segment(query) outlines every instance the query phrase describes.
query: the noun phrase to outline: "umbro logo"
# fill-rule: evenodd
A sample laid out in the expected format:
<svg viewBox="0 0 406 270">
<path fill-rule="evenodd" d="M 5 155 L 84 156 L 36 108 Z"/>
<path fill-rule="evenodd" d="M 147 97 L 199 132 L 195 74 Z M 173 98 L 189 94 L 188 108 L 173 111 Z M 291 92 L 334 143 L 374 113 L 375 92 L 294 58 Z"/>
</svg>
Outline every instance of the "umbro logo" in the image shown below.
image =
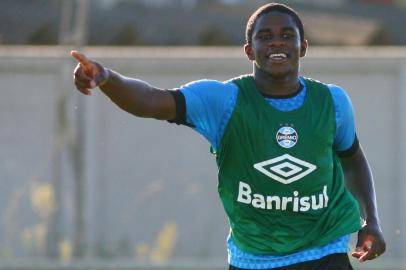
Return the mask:
<svg viewBox="0 0 406 270">
<path fill-rule="evenodd" d="M 284 184 L 289 184 L 298 180 L 309 174 L 315 170 L 317 166 L 294 157 L 287 154 L 268 160 L 254 164 L 254 168 L 269 177 L 275 180 Z"/>
</svg>

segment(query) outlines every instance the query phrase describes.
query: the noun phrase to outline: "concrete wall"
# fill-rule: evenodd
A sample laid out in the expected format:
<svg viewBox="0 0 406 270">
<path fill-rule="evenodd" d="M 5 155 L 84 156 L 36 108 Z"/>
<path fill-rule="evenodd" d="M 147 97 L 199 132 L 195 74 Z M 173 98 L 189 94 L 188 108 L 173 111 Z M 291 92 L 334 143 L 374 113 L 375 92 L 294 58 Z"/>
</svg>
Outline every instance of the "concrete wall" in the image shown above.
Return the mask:
<svg viewBox="0 0 406 270">
<path fill-rule="evenodd" d="M 76 253 L 87 258 L 121 258 L 137 262 L 158 263 L 189 258 L 215 265 L 222 265 L 226 262 L 225 240 L 229 228 L 216 192 L 216 169 L 214 157 L 209 153 L 209 146 L 205 139 L 189 128 L 163 122 L 136 118 L 120 110 L 97 90 L 92 97 L 85 97 L 75 91 L 71 79 L 75 63 L 69 56 L 69 48 L 22 48 L 0 47 L 0 146 L 0 260 L 39 258 L 56 256 L 68 261 Z M 399 265 L 404 259 L 406 224 L 405 206 L 406 178 L 406 110 L 403 104 L 406 100 L 406 49 L 398 48 L 369 49 L 325 48 L 312 48 L 302 64 L 303 74 L 327 82 L 338 84 L 347 90 L 355 107 L 357 132 L 374 172 L 381 221 L 388 245 L 388 250 L 381 260 Z M 85 52 L 102 63 L 124 74 L 144 79 L 161 88 L 175 88 L 187 82 L 202 78 L 225 80 L 240 74 L 251 72 L 251 66 L 239 48 L 215 48 L 209 49 L 187 48 L 157 49 L 135 48 L 85 48 Z"/>
</svg>

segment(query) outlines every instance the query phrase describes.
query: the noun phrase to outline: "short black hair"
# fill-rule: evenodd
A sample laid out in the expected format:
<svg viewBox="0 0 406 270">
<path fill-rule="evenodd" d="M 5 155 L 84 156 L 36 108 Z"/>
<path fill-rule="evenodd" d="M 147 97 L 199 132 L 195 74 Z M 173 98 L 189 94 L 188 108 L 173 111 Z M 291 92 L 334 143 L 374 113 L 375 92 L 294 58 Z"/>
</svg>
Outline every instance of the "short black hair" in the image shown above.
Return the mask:
<svg viewBox="0 0 406 270">
<path fill-rule="evenodd" d="M 304 29 L 303 24 L 298 14 L 295 10 L 288 6 L 283 4 L 277 3 L 270 3 L 263 6 L 262 6 L 253 13 L 249 19 L 247 23 L 246 30 L 246 43 L 250 44 L 252 41 L 252 37 L 253 33 L 256 23 L 260 16 L 261 16 L 270 12 L 275 11 L 276 11 L 290 15 L 294 20 L 299 30 L 300 38 L 301 41 L 304 41 Z"/>
</svg>

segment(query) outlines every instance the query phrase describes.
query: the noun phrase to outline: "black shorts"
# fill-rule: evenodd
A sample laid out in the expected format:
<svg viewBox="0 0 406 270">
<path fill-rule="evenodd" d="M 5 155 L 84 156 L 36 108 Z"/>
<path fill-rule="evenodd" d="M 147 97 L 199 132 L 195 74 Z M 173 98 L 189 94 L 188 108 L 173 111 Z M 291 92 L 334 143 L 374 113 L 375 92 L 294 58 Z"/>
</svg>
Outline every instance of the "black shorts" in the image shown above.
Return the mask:
<svg viewBox="0 0 406 270">
<path fill-rule="evenodd" d="M 353 270 L 348 257 L 347 253 L 338 253 L 329 255 L 317 260 L 308 261 L 304 262 L 283 267 L 273 268 L 267 270 Z M 247 270 L 240 268 L 234 267 L 230 265 L 228 270 Z"/>
</svg>

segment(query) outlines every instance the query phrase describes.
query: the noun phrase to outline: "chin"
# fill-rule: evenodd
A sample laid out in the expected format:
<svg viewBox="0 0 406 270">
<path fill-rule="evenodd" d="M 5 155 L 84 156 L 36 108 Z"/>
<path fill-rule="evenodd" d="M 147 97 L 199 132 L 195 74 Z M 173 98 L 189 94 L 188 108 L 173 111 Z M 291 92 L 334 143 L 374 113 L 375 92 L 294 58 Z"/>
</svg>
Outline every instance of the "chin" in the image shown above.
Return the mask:
<svg viewBox="0 0 406 270">
<path fill-rule="evenodd" d="M 292 73 L 288 71 L 279 71 L 271 70 L 273 71 L 268 71 L 267 73 L 270 77 L 275 78 L 284 78 L 290 76 L 291 76 Z"/>
<path fill-rule="evenodd" d="M 273 78 L 278 79 L 284 78 L 292 76 L 295 72 L 291 69 L 286 67 L 287 68 L 278 67 L 280 68 L 271 67 L 267 66 L 269 67 L 262 68 L 258 67 L 258 71 L 266 76 Z"/>
</svg>

